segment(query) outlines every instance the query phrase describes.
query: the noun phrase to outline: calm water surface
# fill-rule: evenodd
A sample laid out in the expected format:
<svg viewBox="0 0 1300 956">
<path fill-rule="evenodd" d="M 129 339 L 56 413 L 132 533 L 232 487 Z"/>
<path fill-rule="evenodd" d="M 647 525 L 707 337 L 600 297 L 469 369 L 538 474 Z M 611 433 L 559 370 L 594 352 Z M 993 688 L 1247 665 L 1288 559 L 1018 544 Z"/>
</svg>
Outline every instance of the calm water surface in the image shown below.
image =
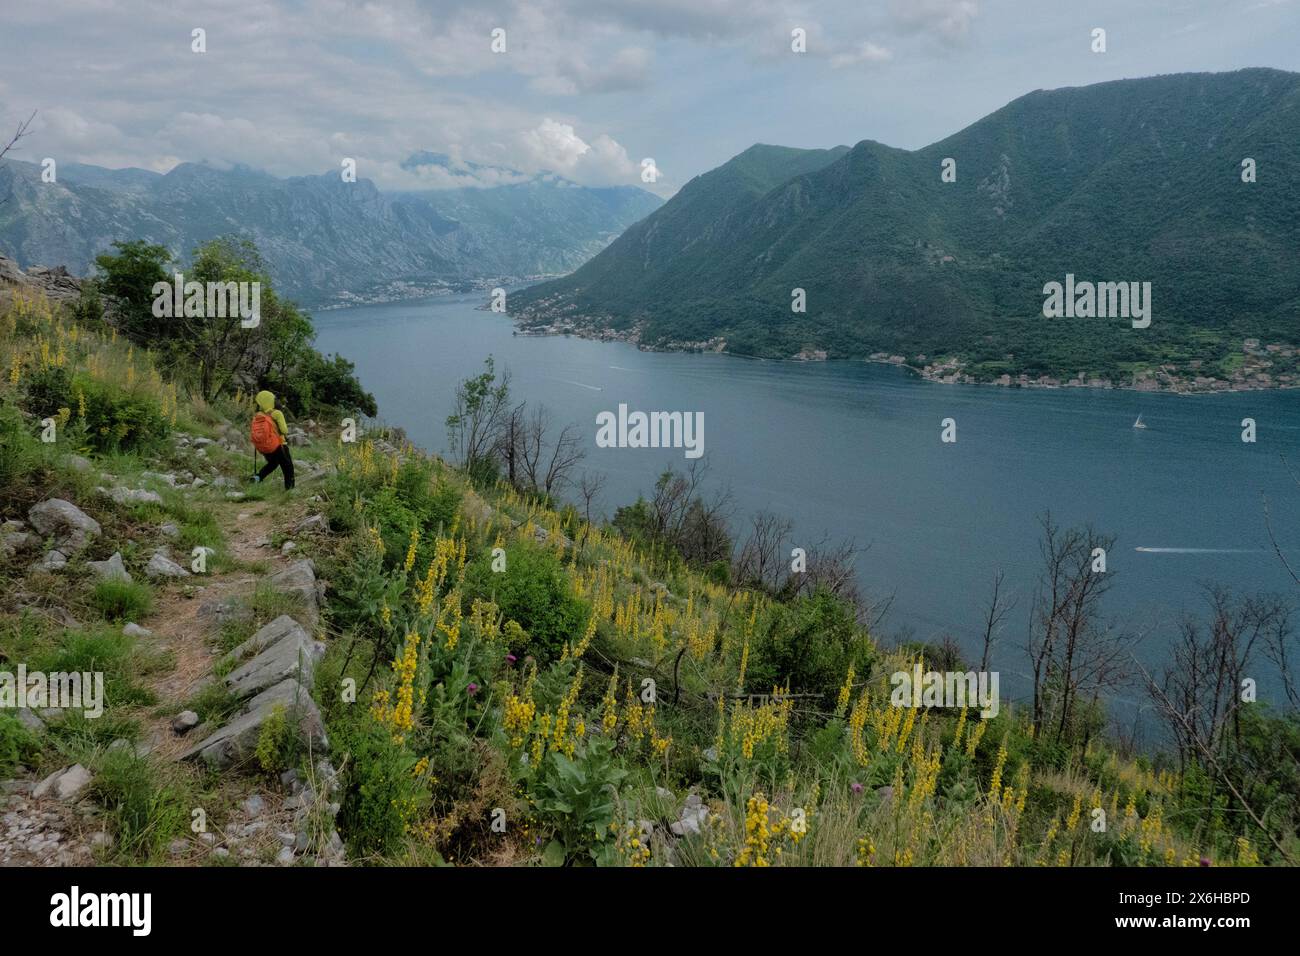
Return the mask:
<svg viewBox="0 0 1300 956">
<path fill-rule="evenodd" d="M 1275 392 L 1189 397 L 1084 389 L 1026 390 L 932 384 L 896 368 L 858 363 L 779 363 L 723 356 L 647 353 L 622 343 L 516 336 L 509 319 L 477 309 L 482 298 L 447 297 L 318 313 L 318 346 L 351 358 L 386 421 L 403 426 L 422 447 L 446 450 L 445 421 L 456 381 L 479 370 L 488 353 L 512 372 L 515 396 L 550 407 L 559 422 L 580 422 L 589 448 L 587 466 L 608 475 L 603 505 L 607 513 L 649 491 L 659 470 L 688 464 L 681 451 L 595 449 L 595 415 L 626 402 L 631 409 L 702 411 L 709 475 L 734 493 L 737 525 L 759 508 L 791 517 L 799 542 L 848 537 L 870 549 L 858 561 L 862 586 L 873 595 L 894 597 L 883 629 L 928 640 L 948 632 L 966 648 L 977 646 L 980 613 L 994 572 L 1002 568 L 1020 600 L 1006 627 L 999 656 L 1004 696 L 1023 694 L 1021 648 L 1039 559 L 1037 516 L 1048 508 L 1062 525 L 1089 523 L 1119 539 L 1108 560 L 1116 579 L 1106 602 L 1110 617 L 1148 632 L 1137 655 L 1146 662 L 1162 662 L 1179 615 L 1203 609 L 1198 582 L 1215 581 L 1245 590 L 1297 591 L 1268 542 L 1260 496 L 1268 496 L 1280 544 L 1300 556 L 1300 493 L 1280 456 L 1300 464 L 1300 394 Z M 1258 443 L 1240 441 L 1242 418 L 1258 422 Z M 940 443 L 941 422 L 956 419 L 958 442 Z M 1140 412 L 1147 430 L 1130 427 Z"/>
</svg>

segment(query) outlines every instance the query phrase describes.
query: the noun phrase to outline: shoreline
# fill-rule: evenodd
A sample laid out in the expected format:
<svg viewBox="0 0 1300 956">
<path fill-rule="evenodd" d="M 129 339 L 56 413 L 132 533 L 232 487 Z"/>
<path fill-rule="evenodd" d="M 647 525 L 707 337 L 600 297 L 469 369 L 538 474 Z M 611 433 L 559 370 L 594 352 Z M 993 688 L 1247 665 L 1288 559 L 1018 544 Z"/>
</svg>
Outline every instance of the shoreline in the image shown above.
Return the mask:
<svg viewBox="0 0 1300 956">
<path fill-rule="evenodd" d="M 1025 374 L 1014 376 L 1007 374 L 991 380 L 975 379 L 963 371 L 961 364 L 950 360 L 941 364 L 921 366 L 908 362 L 901 356 L 878 353 L 859 358 L 829 358 L 824 351 L 807 349 L 791 357 L 769 357 L 729 351 L 721 338 L 700 342 L 672 342 L 657 346 L 648 346 L 640 342 L 640 329 L 626 331 L 575 326 L 526 326 L 527 318 L 510 315 L 516 335 L 544 337 L 571 336 L 590 341 L 619 342 L 634 345 L 641 351 L 671 353 L 712 353 L 753 360 L 798 364 L 821 362 L 865 363 L 902 368 L 925 381 L 942 385 L 965 385 L 985 387 L 1039 389 L 1089 389 L 1189 396 L 1214 395 L 1254 392 L 1278 392 L 1300 389 L 1300 382 L 1236 382 L 1215 377 L 1206 377 L 1199 381 L 1178 377 L 1163 369 L 1150 370 L 1148 378 L 1126 382 L 1116 382 L 1106 379 L 1081 380 L 1077 377 L 1067 379 L 1046 375 L 1034 379 Z"/>
</svg>

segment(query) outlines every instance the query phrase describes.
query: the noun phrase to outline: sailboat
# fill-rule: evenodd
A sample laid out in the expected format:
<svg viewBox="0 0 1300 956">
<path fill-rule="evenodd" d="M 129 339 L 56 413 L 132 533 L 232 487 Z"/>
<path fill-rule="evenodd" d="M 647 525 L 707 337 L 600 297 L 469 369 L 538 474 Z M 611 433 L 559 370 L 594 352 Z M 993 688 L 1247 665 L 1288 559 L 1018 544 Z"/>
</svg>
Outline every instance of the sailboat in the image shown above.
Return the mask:
<svg viewBox="0 0 1300 956">
<path fill-rule="evenodd" d="M 1143 423 L 1141 414 L 1139 414 L 1132 427 L 1135 429 L 1145 429 L 1148 427 Z"/>
</svg>

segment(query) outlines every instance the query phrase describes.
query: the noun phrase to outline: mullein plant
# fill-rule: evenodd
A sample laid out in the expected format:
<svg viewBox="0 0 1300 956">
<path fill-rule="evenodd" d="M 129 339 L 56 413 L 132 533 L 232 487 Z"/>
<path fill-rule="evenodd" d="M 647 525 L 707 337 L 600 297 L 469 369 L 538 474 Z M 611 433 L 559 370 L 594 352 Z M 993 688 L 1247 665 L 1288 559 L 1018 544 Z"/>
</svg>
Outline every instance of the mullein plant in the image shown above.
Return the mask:
<svg viewBox="0 0 1300 956">
<path fill-rule="evenodd" d="M 513 652 L 527 648 L 527 635 L 486 595 L 465 591 L 467 558 L 517 539 L 561 552 L 556 514 L 501 487 L 495 504 L 500 512 L 513 508 L 518 526 L 498 517 L 467 518 L 429 538 L 412 528 L 392 569 L 403 585 L 389 616 L 399 640 L 372 715 L 408 751 L 431 788 L 442 788 L 426 715 L 435 670 L 444 694 L 459 693 L 461 731 L 495 743 L 529 807 L 530 851 L 539 853 L 548 835 L 563 835 L 564 853 L 583 852 L 576 841 L 595 839 L 600 862 L 639 866 L 666 861 L 656 842 L 612 815 L 593 830 L 606 802 L 594 803 L 580 828 L 563 815 L 558 773 L 619 775 L 632 768 L 671 780 L 675 747 L 693 748 L 706 771 L 711 803 L 696 859 L 727 865 L 770 866 L 829 860 L 848 865 L 1076 865 L 1096 863 L 1102 846 L 1130 846 L 1135 863 L 1166 866 L 1201 857 L 1166 824 L 1161 800 L 1177 785 L 1176 774 L 1116 767 L 1106 776 L 1120 785 L 1082 789 L 1050 818 L 1029 814 L 1036 787 L 1051 793 L 1009 739 L 1030 740 L 1028 724 L 1003 716 L 995 732 L 974 711 L 895 707 L 880 682 L 885 674 L 919 664 L 918 656 L 887 651 L 863 675 L 849 665 L 828 697 L 830 713 L 797 718 L 789 684 L 773 687 L 765 704 L 742 697 L 757 654 L 759 627 L 769 597 L 719 587 L 688 574 L 676 596 L 652 581 L 655 556 L 600 528 L 586 531 L 583 552 L 558 555 L 572 590 L 591 610 L 553 663 L 519 662 Z M 663 727 L 662 702 L 642 698 L 633 659 L 671 662 L 681 653 L 691 660 L 691 673 L 716 695 L 706 739 L 677 745 Z M 444 845 L 474 821 L 474 815 L 453 800 L 412 815 L 410 838 Z M 818 732 L 811 719 L 838 730 L 844 762 L 817 768 L 795 760 L 795 736 Z M 392 458 L 364 443 L 340 451 L 340 474 L 388 485 L 394 472 Z M 498 663 L 463 688 L 449 687 L 446 675 L 475 673 L 482 659 Z M 1105 845 L 1088 825 L 1108 804 L 1112 809 Z M 617 654 L 606 677 L 595 673 L 592 647 Z M 1232 863 L 1259 859 L 1249 842 L 1234 849 Z M 383 540 L 363 523 L 362 534 L 377 553 Z"/>
</svg>

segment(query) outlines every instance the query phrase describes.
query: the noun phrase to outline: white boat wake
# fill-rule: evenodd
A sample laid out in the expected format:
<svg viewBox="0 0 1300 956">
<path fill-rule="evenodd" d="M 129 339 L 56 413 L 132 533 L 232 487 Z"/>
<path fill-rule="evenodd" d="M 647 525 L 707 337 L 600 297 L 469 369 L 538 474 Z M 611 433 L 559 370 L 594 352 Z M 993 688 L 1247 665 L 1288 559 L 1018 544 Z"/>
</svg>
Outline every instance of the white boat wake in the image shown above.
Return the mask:
<svg viewBox="0 0 1300 956">
<path fill-rule="evenodd" d="M 574 381 L 565 380 L 567 384 L 569 384 L 595 391 L 603 391 L 603 388 Z"/>
<path fill-rule="evenodd" d="M 1236 548 L 1185 548 L 1153 547 L 1136 547 L 1134 551 L 1146 553 L 1191 554 L 1227 554 L 1260 553 L 1268 549 L 1256 548 L 1252 549 Z"/>
</svg>

